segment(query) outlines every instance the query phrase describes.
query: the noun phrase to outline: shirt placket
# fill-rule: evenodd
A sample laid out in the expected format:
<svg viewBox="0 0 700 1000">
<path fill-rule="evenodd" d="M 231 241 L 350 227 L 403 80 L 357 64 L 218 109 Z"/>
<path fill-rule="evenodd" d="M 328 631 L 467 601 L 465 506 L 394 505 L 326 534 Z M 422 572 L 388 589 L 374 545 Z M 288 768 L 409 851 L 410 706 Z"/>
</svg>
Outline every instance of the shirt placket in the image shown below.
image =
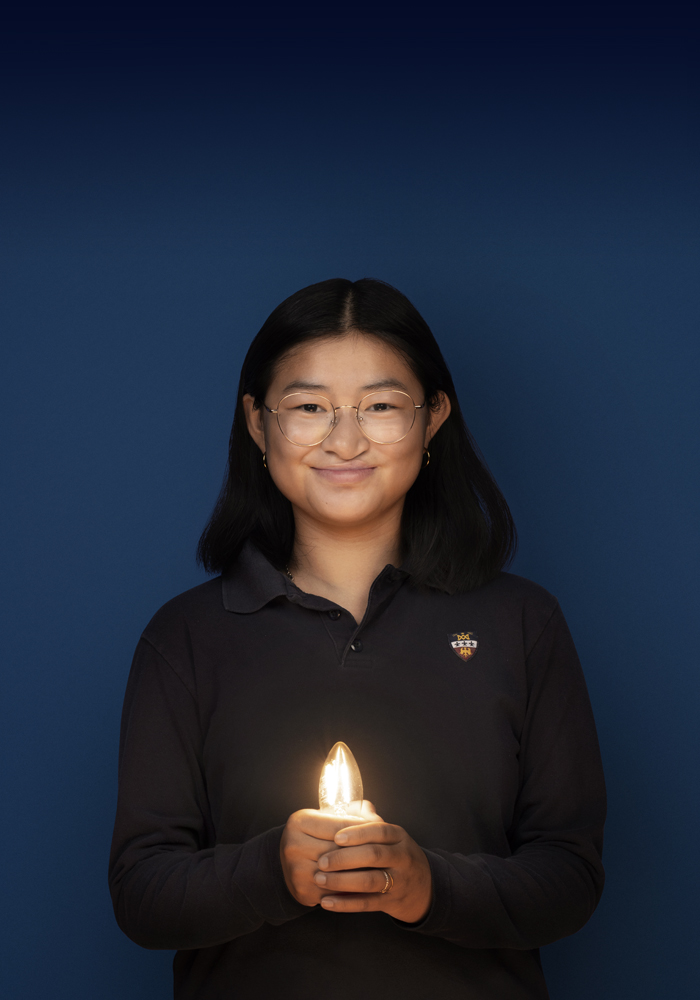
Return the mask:
<svg viewBox="0 0 700 1000">
<path fill-rule="evenodd" d="M 372 585 L 365 614 L 361 622 L 357 624 L 347 611 L 336 605 L 322 613 L 325 627 L 334 644 L 339 666 L 344 669 L 371 669 L 373 662 L 372 650 L 365 637 L 368 628 L 393 598 L 403 582 L 403 574 L 392 568 L 382 572 Z"/>
</svg>

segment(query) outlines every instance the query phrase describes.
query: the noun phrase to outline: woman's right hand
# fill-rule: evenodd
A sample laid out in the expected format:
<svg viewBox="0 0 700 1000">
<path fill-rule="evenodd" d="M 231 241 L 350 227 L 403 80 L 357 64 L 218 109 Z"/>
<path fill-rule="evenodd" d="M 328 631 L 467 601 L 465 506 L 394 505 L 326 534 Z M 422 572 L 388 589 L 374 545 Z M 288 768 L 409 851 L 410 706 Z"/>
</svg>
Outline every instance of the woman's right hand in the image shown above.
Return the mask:
<svg viewBox="0 0 700 1000">
<path fill-rule="evenodd" d="M 301 809 L 289 817 L 281 838 L 280 847 L 280 858 L 287 887 L 296 900 L 306 906 L 316 906 L 327 891 L 314 883 L 314 876 L 318 870 L 318 858 L 329 851 L 329 842 L 333 843 L 335 834 L 351 825 L 365 823 L 369 821 L 382 821 L 375 811 L 372 803 L 364 799 L 361 817 L 339 817 L 313 809 Z"/>
</svg>

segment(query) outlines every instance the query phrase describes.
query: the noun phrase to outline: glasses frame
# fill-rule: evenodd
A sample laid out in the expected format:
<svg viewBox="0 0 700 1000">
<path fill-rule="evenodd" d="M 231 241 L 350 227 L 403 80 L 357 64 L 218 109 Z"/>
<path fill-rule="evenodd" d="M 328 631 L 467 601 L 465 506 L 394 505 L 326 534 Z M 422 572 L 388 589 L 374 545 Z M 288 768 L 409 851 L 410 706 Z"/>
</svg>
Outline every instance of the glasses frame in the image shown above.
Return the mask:
<svg viewBox="0 0 700 1000">
<path fill-rule="evenodd" d="M 344 408 L 354 409 L 356 418 L 361 431 L 367 439 L 376 444 L 395 444 L 405 439 L 412 429 L 415 423 L 415 411 L 425 407 L 426 403 L 416 405 L 410 394 L 402 390 L 392 389 L 388 390 L 375 390 L 362 397 L 357 405 L 344 404 L 337 407 L 326 397 L 321 394 L 300 391 L 284 395 L 279 401 L 276 408 L 271 408 L 263 403 L 263 407 L 268 412 L 276 415 L 279 429 L 287 441 L 296 447 L 316 447 L 328 438 L 337 425 L 337 411 Z M 397 392 L 407 397 L 413 405 L 413 418 L 410 426 L 404 435 L 392 442 L 379 442 L 370 437 L 362 426 L 362 418 L 360 414 L 360 408 L 364 400 L 383 391 Z M 320 440 L 309 444 L 300 444 L 290 439 L 284 432 L 280 422 L 279 409 L 283 401 L 295 395 L 313 395 L 328 402 L 333 412 L 333 417 L 327 432 Z"/>
</svg>

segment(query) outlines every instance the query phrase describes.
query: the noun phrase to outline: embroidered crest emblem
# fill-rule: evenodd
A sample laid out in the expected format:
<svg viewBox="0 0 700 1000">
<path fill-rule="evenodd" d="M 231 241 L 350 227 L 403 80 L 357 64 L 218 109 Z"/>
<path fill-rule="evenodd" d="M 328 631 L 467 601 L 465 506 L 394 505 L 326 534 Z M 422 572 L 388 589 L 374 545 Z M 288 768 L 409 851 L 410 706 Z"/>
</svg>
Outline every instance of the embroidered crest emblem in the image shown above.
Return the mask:
<svg viewBox="0 0 700 1000">
<path fill-rule="evenodd" d="M 457 656 L 466 661 L 472 658 L 476 652 L 478 647 L 477 637 L 471 632 L 464 632 L 449 635 L 450 645 Z"/>
</svg>

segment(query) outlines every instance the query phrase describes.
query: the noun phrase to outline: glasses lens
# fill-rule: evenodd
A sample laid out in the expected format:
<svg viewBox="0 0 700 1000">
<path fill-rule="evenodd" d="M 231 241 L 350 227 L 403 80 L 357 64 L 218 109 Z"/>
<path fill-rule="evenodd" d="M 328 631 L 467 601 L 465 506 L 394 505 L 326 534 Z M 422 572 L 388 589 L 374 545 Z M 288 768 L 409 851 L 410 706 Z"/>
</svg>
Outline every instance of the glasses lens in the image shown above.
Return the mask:
<svg viewBox="0 0 700 1000">
<path fill-rule="evenodd" d="M 307 393 L 294 393 L 283 398 L 278 407 L 278 420 L 281 431 L 289 441 L 297 445 L 308 446 L 320 443 L 327 435 L 332 425 L 333 417 L 333 408 L 329 400 L 321 396 Z"/>
<path fill-rule="evenodd" d="M 415 418 L 415 408 L 412 398 L 407 394 L 397 390 L 372 392 L 361 401 L 358 414 L 364 433 L 376 443 L 394 443 L 405 437 L 412 428 Z"/>
</svg>

